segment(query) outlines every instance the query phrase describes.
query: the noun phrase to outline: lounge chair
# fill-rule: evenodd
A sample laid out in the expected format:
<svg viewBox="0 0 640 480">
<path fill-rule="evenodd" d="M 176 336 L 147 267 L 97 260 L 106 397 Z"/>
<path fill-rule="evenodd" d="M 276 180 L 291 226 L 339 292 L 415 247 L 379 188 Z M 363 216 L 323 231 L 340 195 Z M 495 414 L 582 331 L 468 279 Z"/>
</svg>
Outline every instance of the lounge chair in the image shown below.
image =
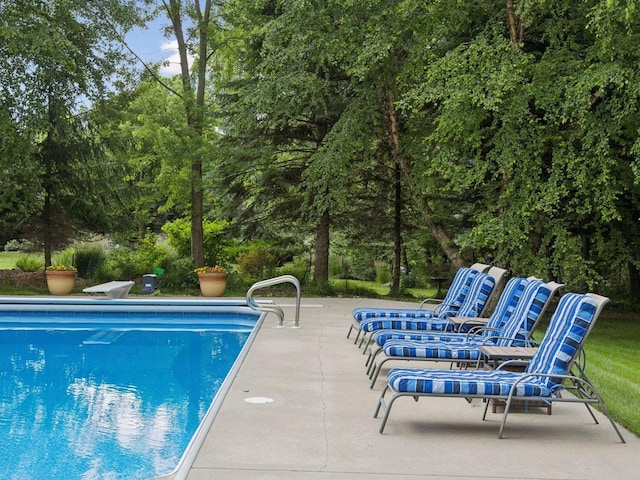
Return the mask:
<svg viewBox="0 0 640 480">
<path fill-rule="evenodd" d="M 374 343 L 378 345 L 377 350 L 372 349 L 365 364 L 368 368 L 367 374 L 371 373 L 376 356 L 380 353 L 387 340 L 409 340 L 432 341 L 461 342 L 468 340 L 470 335 L 486 334 L 498 330 L 510 318 L 516 307 L 528 280 L 520 277 L 514 277 L 507 282 L 491 315 L 484 326 L 474 326 L 466 332 L 431 332 L 385 329 L 377 331 L 374 336 Z M 481 317 L 472 317 L 474 321 Z M 453 316 L 450 320 L 457 318 Z"/>
<path fill-rule="evenodd" d="M 508 319 L 497 329 L 492 328 L 476 335 L 471 335 L 464 341 L 420 340 L 388 340 L 382 348 L 385 357 L 371 370 L 372 389 L 384 364 L 389 361 L 444 361 L 466 365 L 472 363 L 480 365 L 482 355 L 479 347 L 484 345 L 504 347 L 513 346 L 530 346 L 529 339 L 531 333 L 540 320 L 552 297 L 561 286 L 555 282 L 545 283 L 540 280 L 528 280 L 515 309 Z"/>
<path fill-rule="evenodd" d="M 475 275 L 473 272 L 483 272 L 489 268 L 489 265 L 477 263 L 468 268 L 464 267 L 458 270 L 447 293 L 443 299 L 427 298 L 420 303 L 418 308 L 414 309 L 402 308 L 390 309 L 367 307 L 358 307 L 352 311 L 353 319 L 347 334 L 347 339 L 355 328 L 358 333 L 353 343 L 357 343 L 360 333 L 360 323 L 363 319 L 389 316 L 394 317 L 408 316 L 411 318 L 430 318 L 435 315 L 447 311 L 457 311 L 464 299 L 465 291 L 471 283 Z M 435 308 L 426 308 L 424 307 L 431 304 L 436 304 Z"/>
<path fill-rule="evenodd" d="M 447 319 L 454 316 L 469 317 L 480 317 L 496 288 L 496 278 L 502 280 L 506 271 L 500 268 L 495 276 L 488 274 L 472 272 L 473 278 L 469 287 L 464 289 L 464 299 L 461 306 L 456 310 L 441 311 L 436 315 L 428 318 L 394 317 L 385 316 L 370 318 L 360 321 L 360 328 L 363 334 L 361 344 L 368 345 L 370 339 L 376 331 L 386 329 L 425 331 L 453 331 L 453 324 Z"/>
<path fill-rule="evenodd" d="M 584 403 L 595 422 L 598 423 L 589 405 L 598 404 L 602 412 L 609 420 L 621 441 L 626 441 L 611 417 L 602 399 L 593 385 L 583 374 L 572 374 L 572 368 L 591 329 L 608 299 L 594 294 L 582 294 L 568 293 L 561 298 L 539 347 L 524 372 L 507 371 L 506 369 L 484 370 L 402 369 L 392 369 L 387 375 L 388 383 L 381 394 L 373 417 L 379 416 L 380 408 L 384 408 L 384 415 L 379 431 L 383 434 L 393 403 L 400 397 L 408 396 L 417 399 L 428 396 L 450 397 L 463 399 L 480 398 L 486 400 L 483 421 L 486 417 L 490 399 L 506 401 L 498 437 L 502 438 L 508 414 L 513 400 L 539 401 L 549 404 L 560 402 Z M 392 397 L 387 404 L 385 396 L 388 392 L 392 392 Z M 567 391 L 574 395 L 561 395 Z"/>
</svg>

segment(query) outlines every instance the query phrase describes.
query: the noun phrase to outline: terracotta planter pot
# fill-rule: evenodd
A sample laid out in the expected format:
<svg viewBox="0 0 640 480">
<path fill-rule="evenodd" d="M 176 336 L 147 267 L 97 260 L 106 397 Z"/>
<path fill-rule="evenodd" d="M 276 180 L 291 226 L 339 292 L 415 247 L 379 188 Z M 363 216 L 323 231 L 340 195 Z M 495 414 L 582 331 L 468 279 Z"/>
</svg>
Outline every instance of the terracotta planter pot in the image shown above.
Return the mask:
<svg viewBox="0 0 640 480">
<path fill-rule="evenodd" d="M 224 294 L 226 288 L 228 273 L 206 273 L 204 274 L 198 274 L 200 288 L 203 296 L 210 297 L 218 297 Z"/>
<path fill-rule="evenodd" d="M 67 295 L 71 293 L 75 285 L 76 275 L 76 271 L 50 271 L 45 271 L 47 284 L 50 294 L 55 295 Z"/>
</svg>

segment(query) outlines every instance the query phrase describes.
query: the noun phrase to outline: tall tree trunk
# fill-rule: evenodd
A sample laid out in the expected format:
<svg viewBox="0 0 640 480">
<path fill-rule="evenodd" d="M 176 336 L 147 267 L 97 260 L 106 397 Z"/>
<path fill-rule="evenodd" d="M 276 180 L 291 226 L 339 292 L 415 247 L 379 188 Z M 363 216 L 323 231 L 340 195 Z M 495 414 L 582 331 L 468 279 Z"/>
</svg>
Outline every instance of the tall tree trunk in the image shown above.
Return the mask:
<svg viewBox="0 0 640 480">
<path fill-rule="evenodd" d="M 640 303 L 640 271 L 631 263 L 628 264 L 629 278 L 629 287 L 630 299 L 635 303 Z"/>
<path fill-rule="evenodd" d="M 181 0 L 169 0 L 164 6 L 171 21 L 178 46 L 181 70 L 181 77 L 183 89 L 183 103 L 185 110 L 187 124 L 192 130 L 194 134 L 194 139 L 198 144 L 202 141 L 203 133 L 203 115 L 205 95 L 206 69 L 208 57 L 208 32 L 212 0 L 206 0 L 204 12 L 201 9 L 199 1 L 194 1 L 193 5 L 196 13 L 199 36 L 199 51 L 196 92 L 194 93 L 188 60 L 188 51 L 183 29 Z M 202 180 L 203 176 L 202 163 L 200 148 L 194 148 L 194 155 L 191 161 L 190 177 L 191 191 L 190 195 L 191 207 L 191 255 L 195 265 L 199 267 L 204 265 L 203 212 L 204 213 Z"/>
<path fill-rule="evenodd" d="M 524 39 L 524 31 L 525 21 L 524 17 L 518 15 L 515 9 L 514 0 L 506 0 L 507 18 L 507 26 L 509 31 L 510 39 L 512 43 L 518 45 L 522 43 Z"/>
<path fill-rule="evenodd" d="M 316 230 L 315 251 L 315 256 L 314 283 L 317 284 L 328 283 L 329 277 L 328 265 L 329 265 L 330 216 L 328 212 L 324 212 L 321 217 L 319 224 Z"/>
<path fill-rule="evenodd" d="M 394 248 L 391 289 L 392 294 L 400 291 L 400 273 L 402 246 L 402 199 L 401 176 L 401 172 L 398 164 L 396 162 L 394 174 L 395 192 L 395 197 L 394 201 L 395 205 L 394 210 Z"/>
<path fill-rule="evenodd" d="M 392 87 L 389 87 L 383 98 L 383 115 L 387 130 L 388 140 L 394 160 L 402 173 L 404 184 L 408 190 L 410 199 L 416 208 L 420 213 L 423 220 L 429 231 L 438 243 L 447 257 L 457 269 L 464 266 L 461 258 L 459 250 L 453 243 L 441 225 L 435 223 L 432 219 L 432 211 L 427 203 L 421 201 L 417 193 L 415 183 L 412 177 L 411 167 L 401 152 L 400 144 L 399 115 L 395 107 L 395 98 Z"/>
<path fill-rule="evenodd" d="M 42 215 L 43 215 L 43 239 L 45 268 L 52 265 L 52 219 L 50 195 L 49 192 L 45 192 L 45 196 Z"/>
</svg>

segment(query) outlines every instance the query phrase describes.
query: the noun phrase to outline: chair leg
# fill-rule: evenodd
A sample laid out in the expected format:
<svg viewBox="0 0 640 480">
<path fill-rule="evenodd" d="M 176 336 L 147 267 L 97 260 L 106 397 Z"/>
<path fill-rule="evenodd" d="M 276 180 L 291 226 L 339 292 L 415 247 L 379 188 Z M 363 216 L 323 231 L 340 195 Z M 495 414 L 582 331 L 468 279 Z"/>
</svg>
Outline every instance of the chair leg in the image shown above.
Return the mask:
<svg viewBox="0 0 640 480">
<path fill-rule="evenodd" d="M 507 418 L 511 404 L 512 398 L 511 394 L 505 403 L 504 411 L 503 416 L 500 427 L 498 437 L 500 439 L 502 439 L 503 434 L 506 424 Z"/>
<path fill-rule="evenodd" d="M 392 359 L 390 358 L 385 358 L 379 363 L 378 363 L 370 376 L 371 380 L 370 389 L 373 389 L 374 386 L 380 373 L 381 369 L 383 365 L 386 361 Z"/>
<path fill-rule="evenodd" d="M 484 412 L 482 418 L 483 422 L 486 418 L 486 417 L 490 403 L 492 403 L 492 400 L 490 399 L 486 399 L 485 404 Z"/>
<path fill-rule="evenodd" d="M 366 374 L 370 376 L 373 368 L 375 364 L 375 360 L 378 354 L 382 351 L 382 347 L 380 347 L 376 350 L 371 352 L 371 353 L 368 360 L 366 365 L 364 366 L 368 366 Z"/>
<path fill-rule="evenodd" d="M 378 433 L 382 434 L 383 433 L 393 404 L 398 397 L 402 395 L 398 394 L 394 394 L 387 405 L 385 401 L 384 397 L 386 393 L 390 388 L 388 384 L 382 392 L 379 400 L 378 405 L 374 414 L 374 418 L 377 418 L 380 408 L 384 405 L 385 409 L 385 413 Z"/>
</svg>

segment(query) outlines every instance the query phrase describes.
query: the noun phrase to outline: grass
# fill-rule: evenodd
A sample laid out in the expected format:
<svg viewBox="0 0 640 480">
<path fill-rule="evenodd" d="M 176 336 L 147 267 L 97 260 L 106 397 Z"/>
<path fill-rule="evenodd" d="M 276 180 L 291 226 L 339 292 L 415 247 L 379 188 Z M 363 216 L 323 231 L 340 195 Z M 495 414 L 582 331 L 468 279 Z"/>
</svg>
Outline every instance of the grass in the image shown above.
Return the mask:
<svg viewBox="0 0 640 480">
<path fill-rule="evenodd" d="M 640 322 L 630 314 L 605 307 L 585 343 L 584 348 L 586 356 L 586 375 L 601 395 L 611 415 L 615 421 L 636 435 L 640 437 L 640 371 L 637 352 L 640 341 Z M 537 341 L 541 340 L 547 325 L 545 324 L 536 329 L 533 336 Z"/>
<path fill-rule="evenodd" d="M 640 322 L 628 315 L 617 313 L 607 314 L 606 308 L 584 345 L 587 358 L 586 373 L 603 398 L 613 418 L 636 435 L 640 437 L 640 369 L 638 365 L 638 345 L 640 337 Z"/>
<path fill-rule="evenodd" d="M 18 252 L 6 252 L 2 251 L 0 254 L 0 269 L 10 269 L 14 268 L 17 260 L 20 256 L 25 254 Z"/>
<path fill-rule="evenodd" d="M 367 292 L 369 295 L 386 296 L 390 293 L 390 286 L 369 281 L 336 279 L 330 282 L 333 289 L 337 292 L 366 297 Z M 434 298 L 437 292 L 436 289 L 418 288 L 407 289 L 407 293 L 411 295 L 416 300 L 422 300 L 426 298 Z M 406 299 L 411 301 L 411 298 Z"/>
</svg>

